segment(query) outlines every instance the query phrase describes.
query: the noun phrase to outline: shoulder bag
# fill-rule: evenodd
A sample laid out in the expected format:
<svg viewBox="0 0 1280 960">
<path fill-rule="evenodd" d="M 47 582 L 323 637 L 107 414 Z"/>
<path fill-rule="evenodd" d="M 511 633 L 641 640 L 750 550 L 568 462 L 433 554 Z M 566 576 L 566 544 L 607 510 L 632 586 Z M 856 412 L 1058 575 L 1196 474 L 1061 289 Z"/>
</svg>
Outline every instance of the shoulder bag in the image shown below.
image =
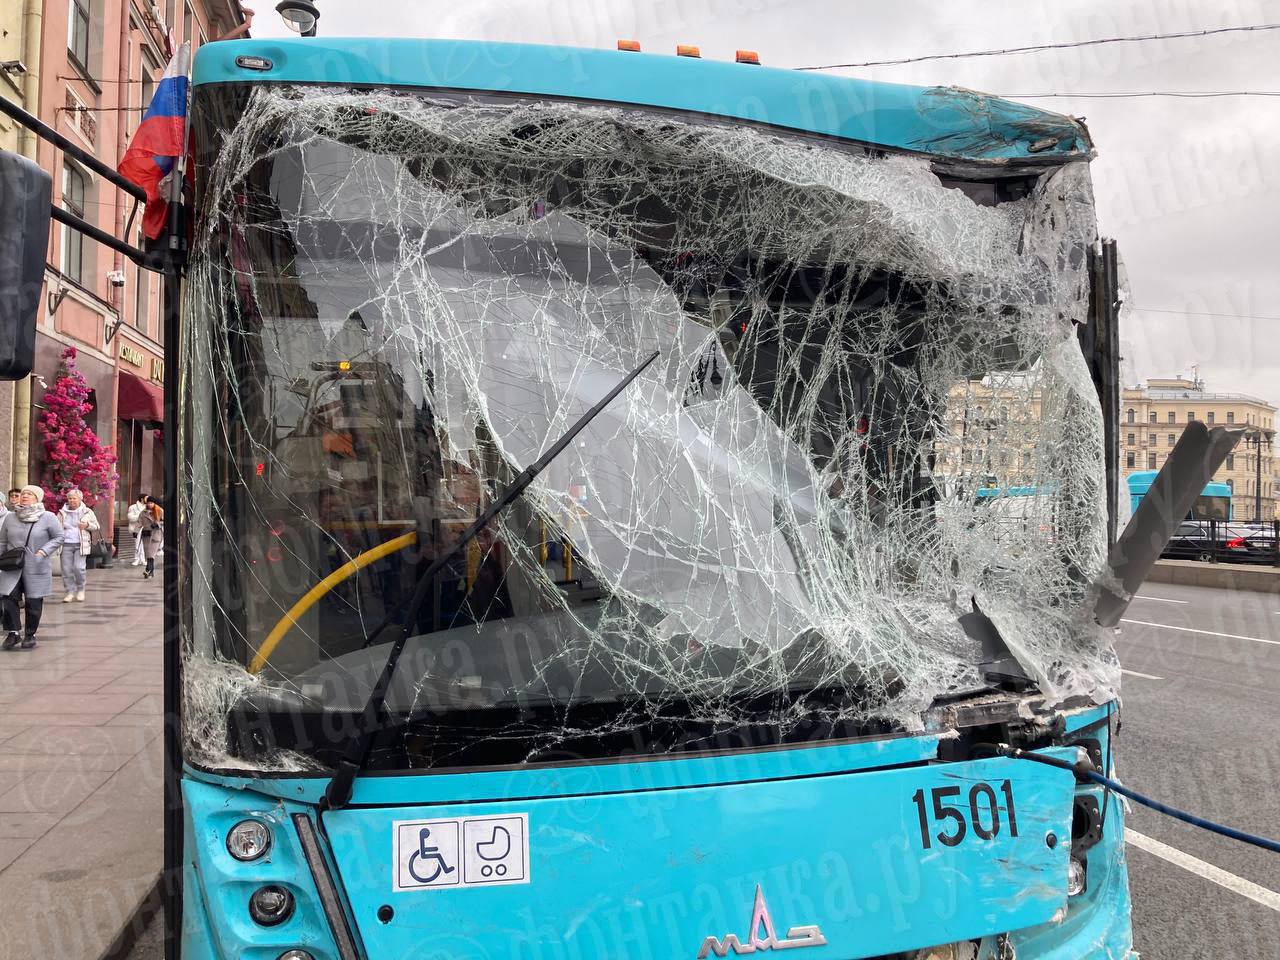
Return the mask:
<svg viewBox="0 0 1280 960">
<path fill-rule="evenodd" d="M 13 547 L 0 553 L 0 571 L 10 572 L 23 569 L 27 548 L 36 524 L 32 522 L 24 546 L 20 547 Z"/>
</svg>

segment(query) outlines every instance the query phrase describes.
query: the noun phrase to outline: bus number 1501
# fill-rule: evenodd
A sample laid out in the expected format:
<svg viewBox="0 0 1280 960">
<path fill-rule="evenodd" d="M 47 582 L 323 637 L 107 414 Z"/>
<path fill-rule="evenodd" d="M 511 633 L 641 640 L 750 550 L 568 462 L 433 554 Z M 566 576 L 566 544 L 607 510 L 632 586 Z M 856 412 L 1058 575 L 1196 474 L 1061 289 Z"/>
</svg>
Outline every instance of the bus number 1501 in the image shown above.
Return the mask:
<svg viewBox="0 0 1280 960">
<path fill-rule="evenodd" d="M 969 789 L 966 807 L 960 786 L 936 787 L 928 791 L 931 808 L 926 806 L 926 792 L 923 788 L 916 791 L 911 798 L 917 809 L 923 849 L 930 849 L 934 838 L 946 846 L 953 847 L 959 845 L 970 832 L 982 839 L 992 839 L 1000 833 L 1002 826 L 1001 806 L 995 788 L 984 782 L 978 782 Z M 997 787 L 1004 796 L 1010 837 L 1018 837 L 1013 791 L 1010 781 L 1005 780 Z M 934 835 L 930 830 L 939 826 L 945 827 Z"/>
</svg>

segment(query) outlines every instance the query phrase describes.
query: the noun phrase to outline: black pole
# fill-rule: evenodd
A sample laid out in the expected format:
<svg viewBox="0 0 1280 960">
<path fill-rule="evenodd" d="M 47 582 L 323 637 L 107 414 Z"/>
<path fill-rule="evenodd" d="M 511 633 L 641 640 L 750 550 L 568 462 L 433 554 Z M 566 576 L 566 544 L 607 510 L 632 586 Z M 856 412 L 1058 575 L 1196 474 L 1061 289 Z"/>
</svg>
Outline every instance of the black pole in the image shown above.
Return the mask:
<svg viewBox="0 0 1280 960">
<path fill-rule="evenodd" d="M 165 255 L 163 295 L 164 377 L 164 520 L 163 607 L 164 811 L 163 870 L 160 891 L 165 920 L 165 958 L 179 960 L 182 917 L 182 878 L 184 819 L 182 791 L 181 686 L 181 636 L 182 614 L 178 563 L 186 545 L 179 542 L 180 508 L 178 459 L 181 430 L 179 402 L 182 279 L 186 256 L 186 230 L 182 188 L 186 173 L 186 150 L 175 162 L 172 173 Z"/>
<path fill-rule="evenodd" d="M 164 377 L 164 541 L 168 548 L 163 551 L 163 641 L 164 777 L 163 792 L 164 814 L 163 871 L 161 882 L 161 901 L 165 923 L 165 958 L 176 960 L 179 955 L 179 932 L 181 928 L 181 882 L 183 815 L 181 791 L 180 676 L 180 599 L 178 595 L 177 488 L 177 380 L 181 277 L 172 258 L 164 273 L 163 293 Z"/>
<path fill-rule="evenodd" d="M 50 206 L 50 213 L 53 220 L 71 227 L 99 243 L 122 254 L 137 264 L 145 266 L 146 252 L 121 240 L 89 223 L 84 219 L 57 206 Z"/>
<path fill-rule="evenodd" d="M 80 163 L 144 204 L 147 199 L 145 191 L 124 177 L 97 157 L 17 105 L 0 96 L 0 112 L 7 115 L 20 125 L 34 132 L 41 138 L 55 145 Z"/>
<path fill-rule="evenodd" d="M 1261 457 L 1262 441 L 1263 437 L 1260 430 L 1255 433 L 1256 452 L 1255 450 L 1255 522 L 1262 523 L 1261 508 Z"/>
</svg>

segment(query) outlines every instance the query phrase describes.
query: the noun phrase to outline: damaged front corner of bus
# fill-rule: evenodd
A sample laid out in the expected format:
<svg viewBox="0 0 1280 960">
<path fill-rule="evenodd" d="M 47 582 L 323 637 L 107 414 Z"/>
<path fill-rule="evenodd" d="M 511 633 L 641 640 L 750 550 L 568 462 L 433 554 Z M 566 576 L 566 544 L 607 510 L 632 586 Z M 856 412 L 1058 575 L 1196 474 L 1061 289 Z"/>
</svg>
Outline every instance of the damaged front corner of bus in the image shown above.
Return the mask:
<svg viewBox="0 0 1280 960">
<path fill-rule="evenodd" d="M 193 612 L 185 628 L 186 754 L 193 763 L 255 772 L 331 767 L 383 664 L 387 621 L 409 632 L 369 767 L 419 769 L 690 751 L 762 739 L 777 743 L 930 728 L 939 703 L 997 688 L 1033 696 L 1039 708 L 1113 700 L 1119 672 L 1108 637 L 1091 616 L 1108 549 L 1102 415 L 1074 330 L 1089 310 L 1088 254 L 1097 237 L 1086 162 L 1035 167 L 990 183 L 951 179 L 928 161 L 750 128 L 699 123 L 635 109 L 282 86 L 205 92 L 195 112 L 201 204 L 187 292 L 184 418 Z M 563 430 L 653 349 L 661 355 L 528 490 L 436 578 L 418 622 L 398 625 L 419 573 Z"/>
</svg>

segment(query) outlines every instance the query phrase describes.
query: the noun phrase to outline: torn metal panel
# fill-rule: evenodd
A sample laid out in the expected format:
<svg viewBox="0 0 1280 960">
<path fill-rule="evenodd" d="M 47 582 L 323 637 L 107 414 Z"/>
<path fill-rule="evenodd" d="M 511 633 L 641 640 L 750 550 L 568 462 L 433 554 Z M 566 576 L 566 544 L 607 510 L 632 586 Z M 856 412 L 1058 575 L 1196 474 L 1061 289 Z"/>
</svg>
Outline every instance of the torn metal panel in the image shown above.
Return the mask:
<svg viewBox="0 0 1280 960">
<path fill-rule="evenodd" d="M 1183 519 L 1187 517 L 1195 500 L 1246 432 L 1244 428 L 1209 427 L 1199 420 L 1188 424 L 1109 554 L 1109 566 L 1112 576 L 1102 585 L 1096 605 L 1097 621 L 1104 626 L 1111 627 L 1119 623 L 1134 594 L 1144 581 Z"/>
<path fill-rule="evenodd" d="M 1032 153 L 1069 151 L 1088 157 L 1093 149 L 1087 129 L 1082 122 L 1068 116 L 1050 113 L 1031 106 L 960 87 L 931 87 L 922 92 L 917 108 L 924 122 L 940 131 L 916 139 L 912 146 L 924 152 L 968 158 L 1007 157 L 1007 146 L 1019 144 Z"/>
<path fill-rule="evenodd" d="M 238 119 L 224 129 L 204 118 L 201 220 L 188 287 L 188 474 L 193 621 L 185 639 L 189 755 L 206 764 L 265 768 L 326 760 L 319 744 L 367 694 L 386 651 L 364 640 L 403 607 L 417 574 L 521 470 L 650 351 L 661 355 L 434 586 L 432 609 L 414 628 L 387 705 L 406 722 L 374 762 L 424 767 L 574 755 L 695 749 L 720 736 L 809 737 L 919 728 L 936 698 L 982 686 L 983 650 L 958 621 L 977 604 L 1047 701 L 1112 696 L 1118 673 L 1107 635 L 1093 622 L 1091 584 L 1104 574 L 1107 550 L 1102 417 L 1073 329 L 1088 313 L 1088 249 L 1096 237 L 1087 166 L 1072 162 L 1042 175 L 1028 196 L 986 207 L 941 184 L 924 158 L 864 156 L 755 129 L 697 125 L 632 109 L 514 101 L 495 104 L 376 91 L 285 87 L 223 92 Z M 225 737 L 229 711 L 266 702 L 321 718 L 296 740 L 304 757 Z"/>
</svg>

